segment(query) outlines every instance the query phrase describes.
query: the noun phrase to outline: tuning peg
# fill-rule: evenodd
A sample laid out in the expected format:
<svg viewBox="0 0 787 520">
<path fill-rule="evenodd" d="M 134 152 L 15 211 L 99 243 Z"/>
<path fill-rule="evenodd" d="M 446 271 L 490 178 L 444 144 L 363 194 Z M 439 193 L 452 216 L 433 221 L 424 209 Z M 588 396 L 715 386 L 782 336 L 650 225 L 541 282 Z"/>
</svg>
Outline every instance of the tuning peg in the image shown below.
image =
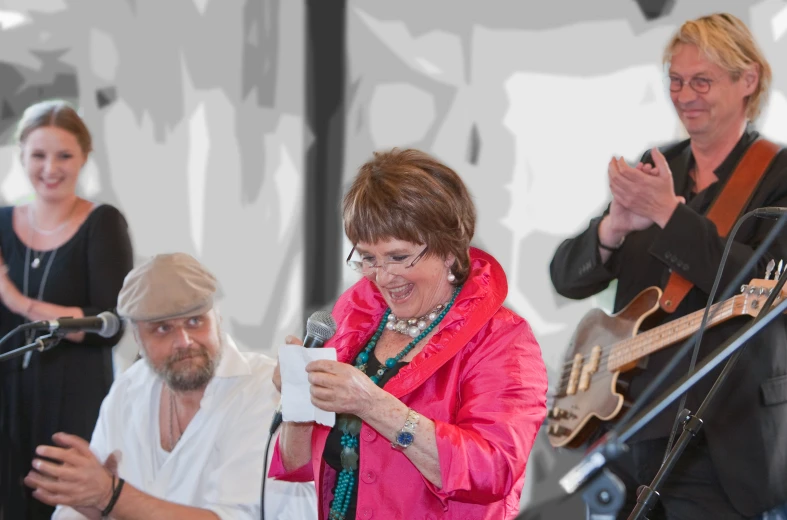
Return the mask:
<svg viewBox="0 0 787 520">
<path fill-rule="evenodd" d="M 775 261 L 776 260 L 772 259 L 768 262 L 766 269 L 764 278 L 765 280 L 769 280 L 772 273 L 775 267 Z"/>
</svg>

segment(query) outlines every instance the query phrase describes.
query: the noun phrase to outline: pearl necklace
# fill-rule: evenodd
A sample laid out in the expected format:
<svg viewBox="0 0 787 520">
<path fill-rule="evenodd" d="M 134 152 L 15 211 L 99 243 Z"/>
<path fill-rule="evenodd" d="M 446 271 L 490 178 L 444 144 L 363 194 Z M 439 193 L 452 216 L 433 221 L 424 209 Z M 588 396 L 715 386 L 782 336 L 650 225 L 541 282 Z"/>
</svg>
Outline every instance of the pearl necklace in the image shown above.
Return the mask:
<svg viewBox="0 0 787 520">
<path fill-rule="evenodd" d="M 438 304 L 430 313 L 419 318 L 402 319 L 398 318 L 392 313 L 388 315 L 385 329 L 393 331 L 415 338 L 420 334 L 428 327 L 429 323 L 434 321 L 448 304 Z"/>
</svg>

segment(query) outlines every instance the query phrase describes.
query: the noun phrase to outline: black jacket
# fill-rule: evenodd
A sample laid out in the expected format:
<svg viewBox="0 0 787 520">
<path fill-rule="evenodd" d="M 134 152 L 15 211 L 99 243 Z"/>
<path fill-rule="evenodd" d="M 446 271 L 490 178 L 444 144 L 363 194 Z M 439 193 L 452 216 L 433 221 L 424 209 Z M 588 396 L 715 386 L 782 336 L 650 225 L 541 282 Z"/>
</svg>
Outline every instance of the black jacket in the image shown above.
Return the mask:
<svg viewBox="0 0 787 520">
<path fill-rule="evenodd" d="M 621 248 L 603 265 L 598 250 L 598 225 L 602 217 L 594 218 L 583 233 L 562 243 L 557 250 L 550 267 L 552 281 L 558 293 L 572 299 L 583 299 L 602 291 L 616 278 L 615 312 L 622 309 L 641 291 L 652 286 L 665 287 L 671 268 L 693 283 L 694 287 L 673 314 L 664 316 L 661 324 L 705 307 L 727 241 L 718 235 L 715 225 L 704 216 L 744 153 L 759 135 L 749 127 L 730 154 L 715 172 L 719 180 L 698 194 L 692 194 L 693 182 L 688 173 L 695 164 L 688 140 L 661 148 L 673 174 L 676 194 L 686 196 L 687 203 L 678 207 L 664 229 L 654 226 L 628 235 Z M 726 385 L 719 392 L 705 417 L 705 434 L 720 481 L 732 504 L 744 515 L 754 516 L 787 500 L 787 320 L 778 318 L 748 343 Z M 737 274 L 769 231 L 775 221 L 751 218 L 739 228 L 726 264 L 717 296 Z M 787 206 L 787 151 L 781 150 L 753 194 L 745 211 L 766 206 Z M 646 368 L 633 377 L 629 394 L 635 399 L 680 347 L 675 346 L 650 355 Z M 697 363 L 751 319 L 740 316 L 705 332 Z M 632 441 L 669 436 L 677 411 L 677 402 L 642 430 Z M 787 228 L 784 228 L 755 269 L 745 279 L 764 278 L 765 267 L 770 259 L 787 261 Z M 695 413 L 720 371 L 720 366 L 689 391 L 686 407 Z M 689 354 L 666 382 L 662 390 L 688 372 Z M 641 160 L 652 163 L 650 154 L 646 153 Z"/>
</svg>

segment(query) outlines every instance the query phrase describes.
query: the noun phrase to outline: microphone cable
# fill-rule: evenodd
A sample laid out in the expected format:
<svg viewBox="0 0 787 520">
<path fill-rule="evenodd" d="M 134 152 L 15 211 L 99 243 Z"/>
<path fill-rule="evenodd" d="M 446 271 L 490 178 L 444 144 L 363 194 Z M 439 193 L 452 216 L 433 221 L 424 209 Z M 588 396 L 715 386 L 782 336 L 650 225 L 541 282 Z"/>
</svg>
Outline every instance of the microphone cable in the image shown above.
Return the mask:
<svg viewBox="0 0 787 520">
<path fill-rule="evenodd" d="M 265 520 L 265 491 L 268 469 L 268 460 L 270 444 L 276 431 L 281 423 L 281 414 L 275 414 L 270 428 L 265 450 L 264 455 L 264 459 L 262 479 L 260 512 L 261 516 L 261 520 Z"/>
<path fill-rule="evenodd" d="M 306 334 L 302 346 L 304 348 L 320 348 L 336 333 L 337 325 L 330 311 L 326 310 L 317 310 L 308 319 L 306 325 Z M 269 436 L 266 445 L 264 458 L 260 502 L 261 520 L 265 520 L 265 486 L 267 478 L 268 466 L 268 455 L 271 442 L 274 434 L 283 421 L 283 417 L 280 403 L 275 412 L 269 430 Z"/>
</svg>

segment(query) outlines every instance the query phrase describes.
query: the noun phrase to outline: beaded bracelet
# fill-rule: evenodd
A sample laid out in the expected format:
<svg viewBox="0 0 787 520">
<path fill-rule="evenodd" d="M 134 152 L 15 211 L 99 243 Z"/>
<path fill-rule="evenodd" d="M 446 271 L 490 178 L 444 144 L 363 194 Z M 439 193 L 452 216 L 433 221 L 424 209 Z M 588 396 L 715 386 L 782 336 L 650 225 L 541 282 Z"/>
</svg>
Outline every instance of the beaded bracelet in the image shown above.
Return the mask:
<svg viewBox="0 0 787 520">
<path fill-rule="evenodd" d="M 111 498 L 108 504 L 105 509 L 100 512 L 102 518 L 106 518 L 110 514 L 116 503 L 119 497 L 121 491 L 125 482 L 123 478 L 119 478 L 117 482 L 117 486 L 115 486 L 115 477 L 113 474 L 113 493 Z"/>
</svg>

